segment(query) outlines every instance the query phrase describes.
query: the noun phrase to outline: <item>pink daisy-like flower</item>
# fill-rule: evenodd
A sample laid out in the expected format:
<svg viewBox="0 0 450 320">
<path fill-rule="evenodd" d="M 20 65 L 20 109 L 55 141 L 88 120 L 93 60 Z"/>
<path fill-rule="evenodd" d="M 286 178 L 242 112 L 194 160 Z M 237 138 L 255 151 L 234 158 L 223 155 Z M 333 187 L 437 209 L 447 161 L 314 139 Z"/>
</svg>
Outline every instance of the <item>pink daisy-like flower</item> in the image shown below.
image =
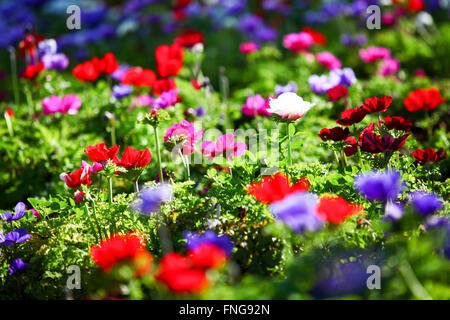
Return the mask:
<svg viewBox="0 0 450 320">
<path fill-rule="evenodd" d="M 245 151 L 249 147 L 243 142 L 235 142 L 235 138 L 234 134 L 230 133 L 230 134 L 223 135 L 219 137 L 216 142 L 210 141 L 204 141 L 202 144 L 202 153 L 210 160 L 216 157 L 224 155 L 227 159 L 231 159 L 233 157 L 239 156 L 243 155 Z"/>
</svg>

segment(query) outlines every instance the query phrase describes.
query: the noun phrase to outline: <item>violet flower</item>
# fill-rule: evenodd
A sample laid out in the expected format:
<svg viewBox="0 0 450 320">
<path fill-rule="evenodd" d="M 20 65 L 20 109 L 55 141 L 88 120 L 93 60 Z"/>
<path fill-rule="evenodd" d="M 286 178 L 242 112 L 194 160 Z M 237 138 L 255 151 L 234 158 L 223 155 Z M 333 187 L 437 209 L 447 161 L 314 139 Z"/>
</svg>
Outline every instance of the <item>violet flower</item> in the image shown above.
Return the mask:
<svg viewBox="0 0 450 320">
<path fill-rule="evenodd" d="M 291 81 L 289 83 L 283 86 L 283 85 L 278 84 L 276 85 L 274 90 L 277 96 L 278 96 L 286 92 L 290 92 L 297 93 L 298 89 L 298 85 L 295 82 Z"/>
<path fill-rule="evenodd" d="M 134 206 L 134 209 L 144 214 L 149 214 L 157 212 L 159 209 L 161 204 L 172 200 L 173 196 L 172 187 L 168 184 L 164 183 L 156 186 L 152 188 L 148 187 L 141 191 L 139 196 L 138 201 Z"/>
<path fill-rule="evenodd" d="M 11 275 L 23 272 L 24 271 L 28 268 L 29 263 L 26 263 L 21 260 L 23 259 L 17 258 L 19 259 L 15 259 L 12 264 L 8 267 L 8 269 L 11 274 Z"/>
<path fill-rule="evenodd" d="M 355 178 L 354 184 L 359 193 L 364 196 L 370 201 L 379 201 L 384 203 L 390 200 L 395 200 L 397 197 L 403 190 L 405 186 L 403 182 L 402 184 L 400 173 L 395 171 L 387 171 L 383 172 L 381 171 L 377 172 L 372 172 L 361 174 Z"/>
<path fill-rule="evenodd" d="M 306 231 L 319 231 L 323 226 L 323 222 L 318 218 L 316 213 L 317 203 L 317 198 L 314 194 L 307 192 L 296 192 L 279 201 L 275 202 L 270 205 L 270 209 L 274 217 L 290 227 L 295 233 L 302 233 Z"/>
<path fill-rule="evenodd" d="M 441 198 L 437 195 L 433 193 L 428 193 L 424 191 L 417 191 L 410 193 L 409 198 L 410 202 L 413 206 L 420 214 L 424 216 L 428 216 L 434 213 L 439 210 L 443 207 L 443 202 Z"/>
<path fill-rule="evenodd" d="M 6 234 L 3 244 L 9 246 L 13 245 L 15 243 L 22 243 L 32 238 L 32 236 L 28 234 L 26 230 L 24 229 L 17 229 L 15 230 L 10 232 Z"/>
<path fill-rule="evenodd" d="M 16 204 L 15 209 L 15 214 L 13 215 L 12 213 L 8 212 L 6 212 L 0 215 L 0 218 L 6 221 L 7 222 L 16 221 L 24 217 L 26 213 L 26 208 L 24 203 L 22 202 L 20 202 Z"/>
<path fill-rule="evenodd" d="M 214 231 L 208 230 L 202 234 L 198 234 L 191 232 L 185 232 L 184 237 L 186 240 L 186 245 L 187 249 L 192 250 L 204 244 L 212 244 L 224 250 L 228 258 L 232 253 L 234 246 L 230 238 L 226 235 L 218 236 Z"/>
<path fill-rule="evenodd" d="M 133 87 L 129 85 L 124 85 L 120 84 L 118 85 L 114 85 L 113 88 L 112 96 L 117 99 L 120 99 L 129 96 L 133 91 Z"/>
</svg>

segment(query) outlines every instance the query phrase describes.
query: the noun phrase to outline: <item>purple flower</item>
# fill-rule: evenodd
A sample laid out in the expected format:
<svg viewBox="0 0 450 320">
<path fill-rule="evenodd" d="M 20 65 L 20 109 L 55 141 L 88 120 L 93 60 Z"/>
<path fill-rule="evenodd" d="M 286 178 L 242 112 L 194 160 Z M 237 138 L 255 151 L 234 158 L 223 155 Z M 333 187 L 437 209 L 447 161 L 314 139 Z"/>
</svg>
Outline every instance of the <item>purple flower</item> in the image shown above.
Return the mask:
<svg viewBox="0 0 450 320">
<path fill-rule="evenodd" d="M 14 215 L 9 212 L 6 212 L 1 215 L 0 214 L 0 218 L 6 221 L 7 222 L 16 221 L 24 217 L 26 213 L 25 208 L 26 210 L 25 204 L 22 202 L 20 202 L 16 204 L 15 209 L 15 213 Z"/>
<path fill-rule="evenodd" d="M 113 92 L 112 94 L 114 98 L 119 99 L 129 96 L 133 91 L 133 90 L 132 86 L 127 85 L 123 85 L 119 84 L 120 85 L 114 85 L 113 88 Z"/>
<path fill-rule="evenodd" d="M 27 268 L 29 264 L 22 261 L 22 259 L 18 258 L 19 259 L 15 259 L 12 264 L 8 267 L 9 272 L 10 270 L 11 275 L 15 273 L 19 273 L 25 271 Z"/>
<path fill-rule="evenodd" d="M 276 95 L 278 96 L 286 92 L 290 92 L 297 93 L 298 89 L 298 85 L 294 82 L 292 81 L 287 84 L 283 86 L 283 85 L 276 84 L 275 91 Z"/>
<path fill-rule="evenodd" d="M 443 207 L 443 202 L 441 198 L 437 195 L 432 193 L 428 193 L 423 191 L 414 191 L 409 196 L 409 201 L 419 213 L 425 216 L 430 215 L 439 210 Z"/>
<path fill-rule="evenodd" d="M 275 202 L 271 204 L 270 209 L 275 218 L 280 220 L 291 228 L 294 232 L 299 233 L 306 231 L 317 231 L 321 229 L 323 225 L 322 221 L 318 219 L 316 214 L 317 200 L 316 196 L 308 192 L 296 192 L 281 201 Z"/>
<path fill-rule="evenodd" d="M 205 244 L 205 243 L 212 244 L 224 250 L 229 258 L 232 253 L 232 249 L 233 251 L 234 246 L 230 238 L 226 235 L 219 236 L 213 231 L 209 230 L 202 234 L 198 234 L 191 232 L 185 232 L 184 237 L 186 240 L 186 246 L 188 250 L 193 250 L 199 246 Z"/>
<path fill-rule="evenodd" d="M 388 201 L 385 208 L 385 217 L 390 220 L 394 221 L 398 220 L 403 216 L 404 212 L 404 206 L 399 203 L 395 203 L 390 201 Z"/>
<path fill-rule="evenodd" d="M 163 92 L 158 98 L 157 98 L 153 100 L 152 104 L 153 108 L 159 109 L 160 108 L 166 108 L 175 104 L 176 104 L 178 97 L 178 90 L 171 90 Z"/>
<path fill-rule="evenodd" d="M 370 201 L 376 201 L 385 202 L 389 200 L 395 200 L 399 194 L 404 188 L 404 184 L 402 183 L 400 173 L 395 171 L 387 171 L 383 172 L 373 172 L 362 174 L 356 177 L 354 183 L 356 188 L 360 194 L 364 196 Z"/>
<path fill-rule="evenodd" d="M 121 82 L 124 75 L 131 67 L 128 65 L 119 65 L 118 69 L 117 69 L 110 75 L 112 79 L 116 80 L 117 81 Z"/>
<path fill-rule="evenodd" d="M 137 204 L 135 204 L 134 209 L 143 213 L 146 214 L 157 212 L 162 202 L 167 202 L 171 200 L 173 196 L 171 185 L 163 183 L 153 188 L 146 188 L 141 191 Z"/>
<path fill-rule="evenodd" d="M 57 53 L 55 54 L 47 54 L 43 56 L 41 60 L 45 67 L 45 69 L 54 70 L 66 70 L 69 65 L 69 60 L 67 56 L 65 54 L 61 53 Z"/>
<path fill-rule="evenodd" d="M 366 289 L 367 274 L 364 265 L 358 262 L 345 262 L 337 265 L 333 264 L 325 267 L 320 273 L 319 278 L 313 289 L 311 290 L 311 294 L 315 297 L 320 299 L 343 296 L 358 293 Z"/>
<path fill-rule="evenodd" d="M 22 243 L 32 238 L 32 236 L 28 234 L 26 230 L 24 229 L 17 229 L 14 231 L 12 231 L 5 235 L 4 245 L 12 246 L 15 243 Z"/>
<path fill-rule="evenodd" d="M 195 109 L 196 115 L 199 116 L 203 116 L 205 115 L 205 111 L 203 107 L 199 107 Z"/>
<path fill-rule="evenodd" d="M 347 67 L 348 68 L 339 69 L 335 69 L 331 71 L 330 72 L 330 78 L 339 77 L 339 84 L 349 87 L 355 83 L 357 82 L 356 77 L 353 70 L 352 69 Z"/>
<path fill-rule="evenodd" d="M 429 217 L 424 225 L 426 231 L 428 231 L 432 230 L 436 228 L 444 228 L 448 230 L 450 230 L 450 220 L 446 217 L 440 217 L 432 216 L 430 217 Z"/>
<path fill-rule="evenodd" d="M 0 244 L 3 244 L 5 241 L 6 240 L 5 237 L 1 231 L 0 232 Z"/>
<path fill-rule="evenodd" d="M 312 91 L 318 94 L 324 94 L 330 89 L 340 84 L 340 77 L 335 76 L 331 77 L 332 76 L 329 77 L 325 75 L 317 76 L 319 75 L 313 75 L 308 78 L 308 82 Z"/>
<path fill-rule="evenodd" d="M 38 52 L 40 57 L 42 57 L 46 55 L 52 55 L 57 53 L 57 42 L 53 39 L 48 39 L 46 40 L 40 41 L 38 45 Z"/>
</svg>

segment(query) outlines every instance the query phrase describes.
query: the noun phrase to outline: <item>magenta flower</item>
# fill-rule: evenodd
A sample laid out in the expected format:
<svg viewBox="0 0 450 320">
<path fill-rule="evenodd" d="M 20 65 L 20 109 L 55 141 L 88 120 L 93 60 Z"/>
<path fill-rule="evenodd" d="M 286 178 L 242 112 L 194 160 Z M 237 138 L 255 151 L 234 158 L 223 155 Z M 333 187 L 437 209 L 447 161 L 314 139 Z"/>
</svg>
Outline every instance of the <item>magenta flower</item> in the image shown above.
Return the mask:
<svg viewBox="0 0 450 320">
<path fill-rule="evenodd" d="M 73 94 L 70 94 L 62 98 L 58 96 L 53 96 L 45 98 L 42 101 L 43 112 L 45 115 L 57 113 L 59 112 L 65 114 L 69 114 L 73 115 L 77 114 L 79 109 L 81 106 L 81 101 L 77 95 Z"/>
<path fill-rule="evenodd" d="M 258 51 L 259 48 L 258 44 L 257 44 L 253 42 L 246 42 L 244 43 L 243 43 L 239 46 L 239 50 L 244 54 L 249 54 Z"/>
<path fill-rule="evenodd" d="M 266 110 L 269 108 L 268 100 L 264 99 L 260 94 L 255 94 L 257 95 L 247 97 L 246 102 L 243 106 L 242 111 L 244 115 L 253 117 L 256 114 L 260 116 L 269 116 L 272 114 Z M 275 97 L 272 94 L 269 98 L 270 99 Z"/>
<path fill-rule="evenodd" d="M 283 46 L 287 49 L 295 53 L 299 53 L 306 50 L 314 44 L 314 41 L 312 36 L 308 33 L 304 32 L 299 32 L 301 33 L 293 33 L 285 35 L 283 39 Z"/>
<path fill-rule="evenodd" d="M 384 77 L 390 75 L 394 75 L 399 71 L 400 67 L 400 62 L 396 59 L 389 57 L 384 59 L 383 59 L 378 70 L 377 74 Z"/>
<path fill-rule="evenodd" d="M 362 60 L 367 63 L 371 63 L 380 60 L 390 57 L 391 53 L 389 49 L 382 47 L 378 47 L 372 46 L 365 49 L 360 49 L 359 51 L 359 55 Z"/>
<path fill-rule="evenodd" d="M 182 143 L 182 147 L 181 151 L 184 156 L 191 155 L 194 150 L 194 145 L 197 141 L 202 140 L 204 129 L 195 132 L 195 128 L 193 124 L 185 120 L 184 119 L 181 123 L 177 123 L 168 128 L 165 134 L 164 139 L 165 142 L 170 144 L 171 152 L 176 144 Z"/>
<path fill-rule="evenodd" d="M 227 159 L 231 159 L 232 157 L 239 156 L 243 155 L 245 151 L 249 147 L 243 142 L 234 142 L 235 138 L 234 134 L 230 133 L 230 134 L 223 135 L 219 137 L 216 142 L 210 141 L 204 141 L 202 144 L 202 153 L 210 160 L 216 157 L 224 155 Z"/>
<path fill-rule="evenodd" d="M 326 51 L 322 52 L 321 52 L 316 55 L 316 58 L 319 64 L 323 65 L 325 67 L 330 70 L 339 69 L 342 67 L 341 61 L 330 52 Z"/>
</svg>

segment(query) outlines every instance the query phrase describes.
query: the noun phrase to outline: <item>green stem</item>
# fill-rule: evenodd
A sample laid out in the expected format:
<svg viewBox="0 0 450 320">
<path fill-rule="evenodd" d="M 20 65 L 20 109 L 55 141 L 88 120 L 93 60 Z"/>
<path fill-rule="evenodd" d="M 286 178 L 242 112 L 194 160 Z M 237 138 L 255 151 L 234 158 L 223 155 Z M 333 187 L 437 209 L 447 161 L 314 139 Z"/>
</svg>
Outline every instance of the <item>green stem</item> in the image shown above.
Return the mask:
<svg viewBox="0 0 450 320">
<path fill-rule="evenodd" d="M 433 134 L 433 125 L 431 119 L 430 114 L 427 110 L 425 113 L 426 115 L 426 119 L 428 126 L 427 125 L 427 130 L 428 140 L 431 140 L 431 138 Z"/>
<path fill-rule="evenodd" d="M 415 297 L 416 297 L 421 300 L 432 300 L 432 298 L 425 289 L 417 278 L 414 272 L 414 271 L 408 261 L 403 261 L 399 266 L 399 270 L 404 279 L 406 284 L 409 288 Z"/>
<path fill-rule="evenodd" d="M 34 114 L 34 109 L 32 95 L 30 88 L 27 86 L 25 86 L 25 92 L 28 108 L 31 116 L 35 115 Z"/>
<path fill-rule="evenodd" d="M 361 151 L 359 146 L 357 146 L 358 157 L 359 161 L 360 169 L 363 170 L 363 166 L 362 157 Z"/>
<path fill-rule="evenodd" d="M 155 136 L 155 140 L 157 155 L 157 160 L 159 169 L 160 181 L 162 184 L 164 181 L 164 180 L 161 163 L 160 145 L 159 142 L 159 134 L 156 126 L 153 127 Z"/>
<path fill-rule="evenodd" d="M 109 198 L 108 196 L 109 204 L 111 205 L 113 201 L 113 182 L 111 177 L 110 176 L 108 183 L 109 181 Z"/>
<path fill-rule="evenodd" d="M 88 219 L 92 229 L 95 231 L 94 234 L 94 235 L 96 239 L 96 243 L 100 243 L 99 242 L 101 238 L 101 234 L 99 237 L 100 229 L 98 226 L 98 223 L 96 223 L 98 229 L 96 229 L 92 221 L 91 215 L 86 201 L 84 206 L 85 210 L 86 215 L 87 213 Z"/>
<path fill-rule="evenodd" d="M 134 189 L 135 193 L 138 193 L 139 191 L 138 177 L 134 182 Z"/>
<path fill-rule="evenodd" d="M 19 105 L 20 101 L 19 89 L 18 82 L 18 78 L 16 60 L 15 50 L 13 46 L 9 48 L 10 54 L 11 74 L 12 84 L 14 95 L 14 100 L 16 105 Z"/>
<path fill-rule="evenodd" d="M 346 155 L 344 151 L 342 149 L 341 151 L 341 158 L 343 162 L 344 167 L 347 167 L 348 165 L 348 163 Z"/>
<path fill-rule="evenodd" d="M 4 115 L 8 130 L 10 136 L 13 137 L 14 135 L 14 134 L 11 118 L 5 111 L 5 115 Z"/>
<path fill-rule="evenodd" d="M 287 133 L 288 139 L 288 161 L 289 165 L 292 165 L 292 157 L 291 140 L 291 136 L 289 128 L 289 124 L 287 121 L 286 126 Z"/>
<path fill-rule="evenodd" d="M 338 156 L 337 152 L 334 150 L 333 152 L 334 158 L 339 168 L 341 166 Z"/>
</svg>

